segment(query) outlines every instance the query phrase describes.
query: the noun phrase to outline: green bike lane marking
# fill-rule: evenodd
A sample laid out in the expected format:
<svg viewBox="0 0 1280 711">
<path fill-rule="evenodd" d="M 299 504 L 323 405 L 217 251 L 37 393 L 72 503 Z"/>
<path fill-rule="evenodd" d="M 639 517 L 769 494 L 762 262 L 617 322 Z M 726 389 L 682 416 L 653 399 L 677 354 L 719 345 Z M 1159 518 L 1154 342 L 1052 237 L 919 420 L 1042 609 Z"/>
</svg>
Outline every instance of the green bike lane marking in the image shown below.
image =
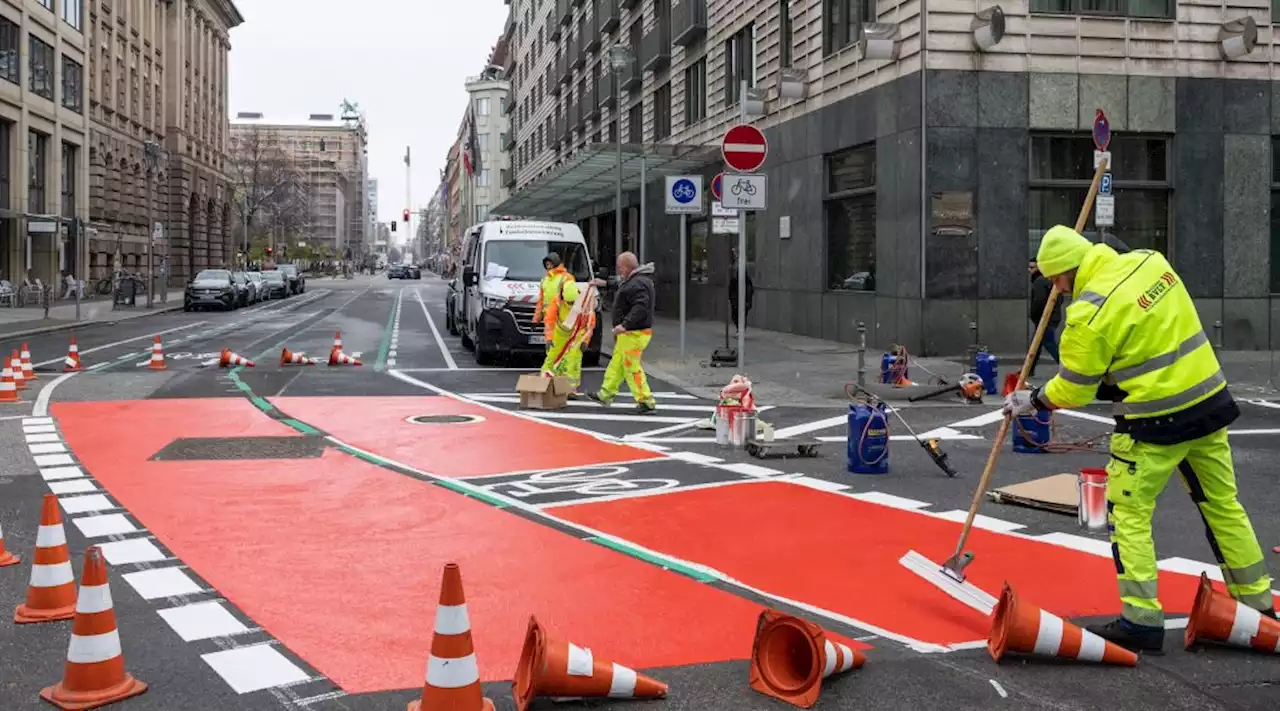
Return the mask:
<svg viewBox="0 0 1280 711">
<path fill-rule="evenodd" d="M 384 328 L 374 369 L 378 372 L 384 371 L 388 354 L 391 337 L 394 325 L 398 320 L 403 298 L 403 286 L 399 292 L 398 297 L 389 314 L 387 322 Z"/>
</svg>

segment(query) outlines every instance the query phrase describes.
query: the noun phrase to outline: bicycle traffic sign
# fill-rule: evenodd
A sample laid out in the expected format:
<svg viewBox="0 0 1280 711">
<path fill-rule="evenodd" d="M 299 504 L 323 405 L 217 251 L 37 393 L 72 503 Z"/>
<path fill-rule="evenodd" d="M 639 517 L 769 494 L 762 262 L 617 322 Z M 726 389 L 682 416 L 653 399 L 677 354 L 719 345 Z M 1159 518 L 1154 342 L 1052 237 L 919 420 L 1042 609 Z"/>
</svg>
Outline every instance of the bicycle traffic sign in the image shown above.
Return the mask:
<svg viewBox="0 0 1280 711">
<path fill-rule="evenodd" d="M 725 208 L 740 210 L 762 210 L 766 208 L 767 176 L 760 174 L 738 174 L 729 176 L 725 194 L 721 202 Z"/>
<path fill-rule="evenodd" d="M 741 124 L 728 128 L 722 141 L 722 154 L 726 164 L 735 170 L 744 173 L 756 170 L 763 165 L 768 151 L 767 139 L 759 129 L 751 125 Z"/>
<path fill-rule="evenodd" d="M 703 210 L 702 189 L 702 177 L 694 174 L 689 176 L 666 176 L 666 196 L 665 205 L 667 214 L 701 214 Z"/>
</svg>

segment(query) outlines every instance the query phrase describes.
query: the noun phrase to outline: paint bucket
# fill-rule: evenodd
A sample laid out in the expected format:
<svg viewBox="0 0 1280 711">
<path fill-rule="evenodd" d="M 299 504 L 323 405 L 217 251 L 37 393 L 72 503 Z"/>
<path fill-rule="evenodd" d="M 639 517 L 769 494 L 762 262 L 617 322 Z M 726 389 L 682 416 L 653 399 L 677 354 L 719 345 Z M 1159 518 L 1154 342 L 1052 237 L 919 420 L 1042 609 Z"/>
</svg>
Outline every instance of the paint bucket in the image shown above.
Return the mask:
<svg viewBox="0 0 1280 711">
<path fill-rule="evenodd" d="M 715 412 L 715 438 L 716 444 L 722 447 L 730 447 L 730 433 L 731 407 L 723 405 L 717 405 Z"/>
<path fill-rule="evenodd" d="M 743 448 L 747 441 L 754 438 L 756 422 L 756 414 L 739 408 L 733 414 L 729 429 L 730 444 L 736 448 Z"/>
<path fill-rule="evenodd" d="M 1078 483 L 1079 497 L 1078 519 L 1080 527 L 1093 531 L 1101 531 L 1107 528 L 1107 507 L 1106 494 L 1107 472 L 1103 469 L 1086 468 L 1080 470 Z"/>
</svg>

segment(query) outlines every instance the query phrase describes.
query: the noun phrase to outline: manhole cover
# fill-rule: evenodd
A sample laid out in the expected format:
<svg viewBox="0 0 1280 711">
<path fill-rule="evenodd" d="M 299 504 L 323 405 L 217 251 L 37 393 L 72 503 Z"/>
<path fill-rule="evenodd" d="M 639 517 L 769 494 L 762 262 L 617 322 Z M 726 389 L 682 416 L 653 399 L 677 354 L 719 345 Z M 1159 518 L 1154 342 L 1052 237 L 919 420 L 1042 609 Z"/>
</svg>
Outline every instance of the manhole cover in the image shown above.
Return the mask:
<svg viewBox="0 0 1280 711">
<path fill-rule="evenodd" d="M 416 424 L 456 424 L 473 423 L 483 421 L 482 417 L 471 415 L 420 415 L 407 418 L 405 421 Z"/>
</svg>

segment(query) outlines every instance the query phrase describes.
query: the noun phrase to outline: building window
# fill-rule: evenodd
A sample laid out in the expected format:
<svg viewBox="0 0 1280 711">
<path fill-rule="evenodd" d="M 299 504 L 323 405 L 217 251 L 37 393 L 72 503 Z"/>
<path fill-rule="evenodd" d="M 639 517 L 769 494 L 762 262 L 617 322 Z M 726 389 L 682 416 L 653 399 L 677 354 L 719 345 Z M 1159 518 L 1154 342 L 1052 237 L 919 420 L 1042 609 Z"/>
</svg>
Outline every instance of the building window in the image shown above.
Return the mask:
<svg viewBox="0 0 1280 711">
<path fill-rule="evenodd" d="M 499 107 L 500 115 L 507 116 L 507 103 L 505 97 L 499 97 Z"/>
<path fill-rule="evenodd" d="M 77 156 L 78 150 L 75 145 L 63 142 L 62 148 L 61 195 L 61 213 L 63 217 L 71 218 L 76 216 L 76 194 Z"/>
<path fill-rule="evenodd" d="M 1150 18 L 1167 18 L 1171 20 L 1174 16 L 1175 4 L 1174 0 L 1031 0 L 1030 9 L 1032 13 L 1111 16 L 1124 16 Z"/>
<path fill-rule="evenodd" d="M 793 59 L 793 28 L 790 7 L 792 0 L 779 0 L 779 21 L 780 67 L 792 67 Z"/>
<path fill-rule="evenodd" d="M 45 214 L 45 194 L 47 174 L 47 148 L 49 136 L 33 131 L 29 131 L 28 153 L 29 157 L 29 189 L 28 212 L 34 214 Z"/>
<path fill-rule="evenodd" d="M 654 141 L 661 141 L 669 137 L 672 131 L 671 98 L 671 84 L 667 82 L 657 89 L 654 95 Z"/>
<path fill-rule="evenodd" d="M 643 101 L 640 101 L 630 108 L 628 113 L 629 131 L 628 143 L 635 144 L 639 144 L 643 143 Z"/>
<path fill-rule="evenodd" d="M 62 93 L 61 102 L 62 106 L 78 113 L 82 113 L 83 107 L 82 103 L 83 95 L 83 69 L 81 65 L 63 54 L 62 59 Z"/>
<path fill-rule="evenodd" d="M 52 101 L 54 96 L 55 61 L 53 48 L 33 35 L 29 35 L 30 92 Z"/>
<path fill-rule="evenodd" d="M 692 126 L 706 117 L 707 107 L 706 74 L 706 61 L 705 57 L 694 64 L 686 68 L 684 72 L 685 92 L 685 127 Z"/>
<path fill-rule="evenodd" d="M 12 164 L 11 160 L 12 152 L 11 143 L 14 123 L 6 121 L 0 121 L 0 208 L 11 209 L 11 176 Z"/>
<path fill-rule="evenodd" d="M 479 187 L 487 187 L 489 184 L 489 169 L 483 169 L 477 174 L 476 185 Z"/>
<path fill-rule="evenodd" d="M 53 10 L 53 0 L 37 0 L 38 3 L 47 9 L 51 11 Z"/>
<path fill-rule="evenodd" d="M 878 19 L 874 0 L 824 0 L 824 24 L 823 28 L 824 44 L 824 54 L 833 54 L 854 45 L 861 39 L 861 25 L 865 22 L 874 22 Z"/>
<path fill-rule="evenodd" d="M 61 0 L 61 18 L 68 24 L 78 30 L 82 30 L 83 0 Z"/>
<path fill-rule="evenodd" d="M 19 26 L 6 18 L 0 16 L 0 77 L 16 84 L 20 84 L 20 39 L 21 35 Z"/>
<path fill-rule="evenodd" d="M 1109 149 L 1115 162 L 1113 169 L 1113 193 L 1116 205 L 1114 226 L 1098 229 L 1091 214 L 1084 233 L 1096 243 L 1103 233 L 1116 236 L 1133 249 L 1152 249 L 1168 254 L 1169 245 L 1170 173 L 1171 156 L 1167 136 L 1132 135 L 1113 135 Z M 1035 255 L 1040 238 L 1047 229 L 1058 224 L 1074 226 L 1094 173 L 1092 136 L 1087 133 L 1073 134 L 1033 134 L 1031 140 L 1029 255 Z"/>
<path fill-rule="evenodd" d="M 484 97 L 476 99 L 476 114 L 482 116 L 489 116 L 489 100 L 487 97 Z"/>
<path fill-rule="evenodd" d="M 826 218 L 828 267 L 828 289 L 844 291 L 875 291 L 876 229 L 877 214 L 876 197 L 876 151 L 873 143 L 829 155 L 827 159 L 828 184 L 825 204 Z"/>
<path fill-rule="evenodd" d="M 505 132 L 500 132 L 499 144 L 502 148 L 506 146 L 508 134 Z"/>
<path fill-rule="evenodd" d="M 724 42 L 725 87 L 725 106 L 737 104 L 741 81 L 746 80 L 748 87 L 754 87 L 756 83 L 755 40 L 754 26 L 749 24 Z"/>
</svg>

